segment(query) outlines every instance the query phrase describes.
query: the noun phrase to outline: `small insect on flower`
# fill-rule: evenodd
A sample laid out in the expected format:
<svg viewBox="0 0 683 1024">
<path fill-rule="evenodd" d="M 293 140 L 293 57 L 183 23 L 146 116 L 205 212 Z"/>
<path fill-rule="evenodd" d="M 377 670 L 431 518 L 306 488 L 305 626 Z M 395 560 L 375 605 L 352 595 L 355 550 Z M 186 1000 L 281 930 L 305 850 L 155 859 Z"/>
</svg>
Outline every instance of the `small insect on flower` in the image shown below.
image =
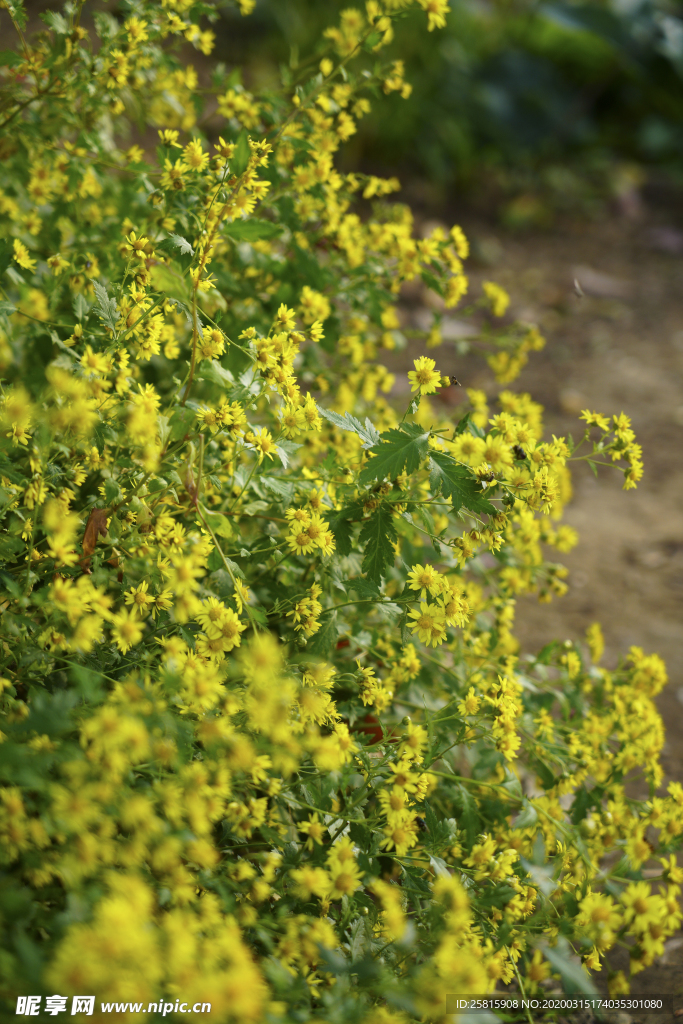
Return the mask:
<svg viewBox="0 0 683 1024">
<path fill-rule="evenodd" d="M 520 445 L 516 444 L 512 446 L 512 451 L 514 455 L 516 460 L 521 461 L 526 460 L 526 454 L 524 450 Z"/>
</svg>

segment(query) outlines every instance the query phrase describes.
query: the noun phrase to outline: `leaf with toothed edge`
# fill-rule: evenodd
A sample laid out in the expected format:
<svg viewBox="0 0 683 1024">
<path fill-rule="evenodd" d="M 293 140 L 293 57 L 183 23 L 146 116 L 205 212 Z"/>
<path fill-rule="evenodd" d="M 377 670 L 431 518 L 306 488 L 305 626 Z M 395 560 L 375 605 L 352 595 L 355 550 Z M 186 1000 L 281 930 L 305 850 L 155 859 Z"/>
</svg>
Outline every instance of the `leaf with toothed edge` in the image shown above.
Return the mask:
<svg viewBox="0 0 683 1024">
<path fill-rule="evenodd" d="M 333 411 L 317 406 L 319 413 L 331 423 L 341 429 L 356 433 L 364 443 L 363 448 L 369 448 L 381 442 L 381 436 L 367 416 L 364 424 L 354 416 L 347 412 L 342 416 Z"/>
<path fill-rule="evenodd" d="M 359 536 L 359 542 L 365 545 L 365 553 L 361 568 L 369 579 L 379 584 L 387 569 L 394 564 L 395 556 L 394 544 L 398 538 L 393 521 L 393 511 L 385 505 L 380 505 L 365 524 Z"/>
<path fill-rule="evenodd" d="M 404 472 L 411 474 L 417 470 L 422 460 L 427 456 L 429 449 L 428 445 L 429 433 L 417 424 L 404 423 L 398 428 L 393 428 L 381 434 L 381 442 L 372 446 L 370 451 L 374 456 L 362 470 L 359 479 L 360 484 L 366 484 L 374 480 L 381 480 L 387 477 L 394 479 Z"/>
<path fill-rule="evenodd" d="M 484 497 L 480 489 L 480 484 L 467 468 L 460 465 L 445 452 L 431 451 L 432 468 L 430 475 L 430 484 L 434 495 L 440 491 L 445 497 L 451 499 L 454 513 L 464 508 L 471 512 L 491 515 L 495 515 L 497 511 L 496 507 Z"/>
</svg>

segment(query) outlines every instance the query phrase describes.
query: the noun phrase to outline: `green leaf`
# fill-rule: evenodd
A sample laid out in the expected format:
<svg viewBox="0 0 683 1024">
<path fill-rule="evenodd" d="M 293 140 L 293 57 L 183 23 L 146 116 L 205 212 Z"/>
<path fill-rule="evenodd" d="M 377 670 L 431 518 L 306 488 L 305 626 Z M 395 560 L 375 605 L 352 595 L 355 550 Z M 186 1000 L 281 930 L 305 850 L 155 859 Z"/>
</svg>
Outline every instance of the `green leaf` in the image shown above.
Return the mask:
<svg viewBox="0 0 683 1024">
<path fill-rule="evenodd" d="M 522 812 L 515 819 L 513 827 L 516 829 L 519 828 L 525 828 L 535 824 L 538 820 L 538 814 L 535 807 L 528 800 L 524 800 Z"/>
<path fill-rule="evenodd" d="M 529 763 L 531 768 L 535 771 L 540 778 L 543 788 L 547 790 L 553 787 L 556 782 L 555 775 L 547 764 L 538 758 L 531 758 Z"/>
<path fill-rule="evenodd" d="M 231 222 L 224 227 L 223 233 L 236 241 L 243 241 L 252 242 L 264 239 L 272 239 L 282 234 L 282 226 L 269 221 L 254 219 L 242 219 Z"/>
<path fill-rule="evenodd" d="M 157 424 L 159 437 L 162 447 L 165 447 L 168 441 L 170 431 L 169 422 L 169 418 L 160 414 L 157 417 Z M 53 331 L 53 340 L 61 346 L 62 344 Z"/>
<path fill-rule="evenodd" d="M 110 299 L 105 288 L 94 279 L 92 282 L 97 298 L 97 302 L 95 308 L 99 310 L 99 315 L 104 324 L 114 332 L 116 328 L 116 323 L 119 317 L 118 307 L 114 298 Z"/>
<path fill-rule="evenodd" d="M 230 169 L 232 173 L 238 176 L 242 175 L 248 166 L 250 155 L 250 151 L 248 137 L 246 130 L 242 130 L 238 139 L 232 159 Z"/>
<path fill-rule="evenodd" d="M 220 553 L 214 548 L 210 553 L 207 560 L 207 566 L 210 572 L 213 573 L 223 569 L 223 562 Z"/>
<path fill-rule="evenodd" d="M 365 424 L 361 423 L 358 419 L 347 412 L 342 416 L 335 412 L 317 406 L 318 412 L 331 423 L 341 429 L 356 433 L 364 442 L 364 447 L 369 448 L 381 442 L 381 436 L 367 416 L 365 420 Z"/>
<path fill-rule="evenodd" d="M 564 991 L 568 994 L 580 993 L 588 995 L 598 995 L 597 991 L 589 975 L 577 956 L 573 954 L 566 937 L 559 935 L 555 946 L 551 947 L 543 942 L 540 947 L 544 956 L 561 976 Z"/>
<path fill-rule="evenodd" d="M 497 510 L 482 494 L 479 483 L 469 470 L 455 462 L 449 455 L 443 452 L 431 451 L 432 470 L 430 476 L 430 482 L 434 495 L 441 491 L 444 496 L 451 499 L 454 513 L 458 511 L 463 507 L 472 512 L 483 514 L 495 515 Z"/>
<path fill-rule="evenodd" d="M 262 484 L 267 488 L 272 491 L 280 497 L 287 503 L 290 504 L 294 493 L 294 484 L 285 482 L 285 481 L 266 474 L 262 479 Z"/>
<path fill-rule="evenodd" d="M 446 863 L 442 858 L 430 855 L 429 858 L 430 865 L 436 876 L 443 878 L 451 878 L 451 873 L 448 868 Z"/>
<path fill-rule="evenodd" d="M 0 274 L 4 273 L 11 264 L 13 256 L 13 242 L 8 238 L 1 240 L 0 243 Z"/>
<path fill-rule="evenodd" d="M 40 14 L 41 19 L 56 33 L 61 35 L 65 35 L 69 34 L 70 30 L 69 24 L 63 14 L 53 11 L 47 11 Z"/>
<path fill-rule="evenodd" d="M 173 244 L 180 250 L 181 254 L 186 255 L 194 256 L 194 250 L 190 243 L 182 236 L 175 234 L 171 234 L 169 237 Z"/>
<path fill-rule="evenodd" d="M 200 378 L 225 388 L 230 388 L 234 387 L 235 383 L 233 375 L 227 370 L 216 360 L 203 361 L 200 373 Z"/>
<path fill-rule="evenodd" d="M 374 480 L 381 480 L 387 477 L 394 479 L 404 472 L 411 473 L 417 470 L 422 460 L 427 456 L 429 432 L 414 424 L 402 424 L 400 428 L 393 428 L 381 434 L 382 442 L 374 445 L 369 451 L 375 455 L 361 472 L 359 479 L 360 484 L 366 484 Z"/>
<path fill-rule="evenodd" d="M 365 545 L 365 552 L 361 569 L 370 579 L 379 584 L 381 579 L 386 573 L 387 568 L 393 565 L 395 558 L 394 544 L 397 538 L 397 534 L 393 521 L 392 510 L 385 505 L 380 505 L 365 524 L 360 534 L 359 542 Z"/>
<path fill-rule="evenodd" d="M 378 46 L 382 39 L 382 34 L 378 31 L 373 31 L 366 39 L 364 43 L 364 47 L 368 53 L 372 52 L 374 48 Z"/>
<path fill-rule="evenodd" d="M 169 435 L 171 440 L 179 440 L 189 433 L 196 415 L 195 411 L 189 408 L 185 407 L 183 408 L 178 408 L 174 411 L 169 420 Z"/>
<path fill-rule="evenodd" d="M 379 598 L 379 590 L 377 584 L 363 578 L 359 577 L 347 581 L 343 581 L 343 585 L 348 594 L 354 590 L 360 598 L 364 599 Z"/>
<path fill-rule="evenodd" d="M 479 824 L 479 816 L 477 810 L 477 806 L 473 796 L 462 784 L 459 784 L 460 797 L 462 802 L 463 810 L 458 824 L 463 826 L 466 832 L 468 844 L 471 848 L 474 842 Z"/>
<path fill-rule="evenodd" d="M 17 307 L 11 303 L 2 301 L 0 303 L 0 313 L 8 316 L 16 312 Z"/>
<path fill-rule="evenodd" d="M 229 519 L 224 514 L 217 512 L 210 512 L 202 506 L 202 514 L 214 533 L 227 539 L 231 539 L 234 535 L 235 531 Z"/>
<path fill-rule="evenodd" d="M 22 30 L 26 27 L 27 17 L 23 0 L 5 0 L 4 6 L 6 7 L 15 23 L 17 23 Z"/>
<path fill-rule="evenodd" d="M 364 507 L 362 503 L 357 502 L 338 510 L 328 510 L 323 515 L 335 537 L 336 547 L 339 554 L 344 557 L 348 556 L 353 548 L 351 542 L 353 526 L 353 520 L 359 520 L 363 517 Z"/>
<path fill-rule="evenodd" d="M 289 440 L 280 440 L 276 447 L 276 451 L 285 469 L 288 467 L 291 457 L 303 446 Z"/>
<path fill-rule="evenodd" d="M 122 494 L 121 490 L 117 481 L 112 479 L 106 480 L 104 485 L 105 495 L 105 500 L 108 505 L 112 504 L 121 500 Z"/>
<path fill-rule="evenodd" d="M 188 241 L 182 236 L 172 233 L 169 237 L 156 244 L 155 249 L 159 252 L 170 256 L 178 260 L 184 270 L 188 268 L 192 262 L 194 254 L 194 250 Z"/>
<path fill-rule="evenodd" d="M 468 411 L 459 421 L 456 427 L 455 436 L 459 435 L 465 431 L 470 423 L 470 414 Z"/>
<path fill-rule="evenodd" d="M 437 279 L 435 276 L 427 271 L 422 271 L 421 276 L 424 283 L 432 290 L 443 297 L 444 293 L 442 284 Z"/>
<path fill-rule="evenodd" d="M 105 691 L 103 685 L 103 678 L 101 674 L 84 666 L 74 664 L 71 668 L 71 674 L 83 699 L 91 703 L 100 703 L 104 697 Z"/>
<path fill-rule="evenodd" d="M 0 53 L 0 66 L 6 66 L 11 67 L 19 65 L 23 62 L 23 58 L 22 58 L 12 50 L 2 50 Z"/>
<path fill-rule="evenodd" d="M 72 303 L 75 317 L 79 322 L 84 320 L 88 313 L 90 307 L 85 297 L 82 293 L 78 293 L 74 298 Z"/>
<path fill-rule="evenodd" d="M 337 641 L 338 636 L 337 621 L 337 613 L 334 611 L 323 619 L 323 624 L 320 630 L 308 641 L 307 652 L 322 656 L 327 656 L 330 652 Z"/>
</svg>

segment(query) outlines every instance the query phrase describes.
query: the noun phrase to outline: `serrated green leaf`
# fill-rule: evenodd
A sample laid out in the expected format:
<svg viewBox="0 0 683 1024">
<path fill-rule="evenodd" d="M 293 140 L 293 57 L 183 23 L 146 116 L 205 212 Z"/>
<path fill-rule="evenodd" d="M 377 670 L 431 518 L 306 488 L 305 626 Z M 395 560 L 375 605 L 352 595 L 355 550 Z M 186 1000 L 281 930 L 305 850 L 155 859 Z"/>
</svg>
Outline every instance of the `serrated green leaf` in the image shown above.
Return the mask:
<svg viewBox="0 0 683 1024">
<path fill-rule="evenodd" d="M 12 67 L 21 64 L 23 60 L 18 54 L 11 50 L 2 50 L 0 53 L 0 66 L 5 66 Z"/>
<path fill-rule="evenodd" d="M 341 556 L 346 557 L 351 553 L 352 546 L 351 541 L 353 525 L 353 520 L 360 520 L 363 515 L 364 507 L 362 503 L 357 502 L 338 510 L 328 510 L 323 515 L 335 537 L 336 549 Z"/>
<path fill-rule="evenodd" d="M 97 298 L 96 308 L 103 323 L 113 331 L 116 329 L 116 323 L 119 317 L 118 307 L 115 299 L 109 297 L 105 288 L 94 279 L 92 282 Z"/>
<path fill-rule="evenodd" d="M 171 234 L 169 237 L 175 246 L 180 250 L 181 254 L 194 256 L 194 250 L 190 243 L 182 236 L 175 234 Z"/>
<path fill-rule="evenodd" d="M 72 304 L 75 317 L 79 322 L 84 320 L 88 313 L 90 308 L 86 298 L 82 293 L 78 293 L 74 298 Z"/>
<path fill-rule="evenodd" d="M 281 461 L 284 468 L 287 468 L 293 455 L 303 446 L 289 440 L 280 440 L 276 448 L 276 452 Z"/>
<path fill-rule="evenodd" d="M 379 598 L 379 589 L 377 584 L 369 580 L 359 577 L 347 581 L 343 581 L 343 585 L 347 592 L 355 591 L 359 597 L 364 599 Z"/>
<path fill-rule="evenodd" d="M 317 406 L 319 413 L 330 422 L 339 428 L 347 431 L 356 433 L 364 442 L 364 447 L 370 447 L 381 442 L 381 436 L 367 416 L 364 424 L 354 416 L 347 412 L 342 416 L 333 411 Z"/>
<path fill-rule="evenodd" d="M 307 650 L 312 654 L 323 656 L 327 656 L 336 642 L 338 637 L 337 620 L 337 613 L 334 611 L 323 619 L 323 624 L 320 630 L 313 636 L 309 642 Z"/>
<path fill-rule="evenodd" d="M 374 445 L 370 450 L 374 455 L 361 472 L 359 479 L 360 484 L 366 484 L 374 480 L 381 480 L 387 477 L 394 479 L 404 472 L 411 473 L 415 471 L 428 453 L 429 432 L 414 424 L 402 424 L 400 428 L 393 428 L 381 434 L 382 442 Z"/>
<path fill-rule="evenodd" d="M 394 564 L 395 556 L 394 544 L 398 536 L 393 521 L 392 510 L 385 505 L 380 505 L 365 524 L 360 534 L 359 542 L 365 545 L 365 552 L 361 568 L 368 578 L 379 584 L 388 567 Z"/>
<path fill-rule="evenodd" d="M 294 484 L 285 482 L 285 481 L 266 474 L 262 480 L 263 485 L 283 499 L 285 502 L 290 503 L 294 493 Z"/>
<path fill-rule="evenodd" d="M 54 31 L 58 34 L 63 35 L 69 34 L 70 30 L 69 24 L 63 14 L 53 11 L 47 11 L 40 14 L 41 19 Z"/>
<path fill-rule="evenodd" d="M 497 510 L 482 494 L 479 483 L 469 470 L 455 462 L 447 453 L 431 451 L 432 469 L 430 476 L 430 482 L 434 495 L 440 491 L 446 497 L 451 499 L 454 513 L 458 511 L 463 507 L 472 512 L 483 514 L 495 515 Z"/>
</svg>

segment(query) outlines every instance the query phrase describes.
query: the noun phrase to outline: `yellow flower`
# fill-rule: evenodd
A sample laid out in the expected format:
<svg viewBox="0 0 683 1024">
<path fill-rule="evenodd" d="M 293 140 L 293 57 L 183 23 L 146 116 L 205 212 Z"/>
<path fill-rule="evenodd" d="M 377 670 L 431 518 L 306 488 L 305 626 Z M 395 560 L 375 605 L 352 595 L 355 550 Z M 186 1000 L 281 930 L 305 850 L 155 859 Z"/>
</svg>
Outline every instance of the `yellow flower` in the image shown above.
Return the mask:
<svg viewBox="0 0 683 1024">
<path fill-rule="evenodd" d="M 141 641 L 143 634 L 143 626 L 140 621 L 135 612 L 123 611 L 113 618 L 112 638 L 117 645 L 120 651 L 124 654 L 132 647 L 136 645 Z"/>
<path fill-rule="evenodd" d="M 501 287 L 493 282 L 486 281 L 483 285 L 483 290 L 490 302 L 493 313 L 496 317 L 501 317 L 505 314 L 510 302 L 510 298 L 507 292 Z"/>
<path fill-rule="evenodd" d="M 435 392 L 438 388 L 442 386 L 442 377 L 441 373 L 435 370 L 435 361 L 427 357 L 420 357 L 414 361 L 415 371 L 408 371 L 408 377 L 411 384 L 411 391 L 421 394 L 430 394 Z"/>
<path fill-rule="evenodd" d="M 410 590 L 420 591 L 420 598 L 425 599 L 428 591 L 432 596 L 436 596 L 441 590 L 441 585 L 444 577 L 430 565 L 424 566 L 418 565 L 414 565 L 408 576 Z"/>
<path fill-rule="evenodd" d="M 63 270 L 70 266 L 70 262 L 63 257 L 59 252 L 48 258 L 47 263 L 52 269 L 56 277 L 61 274 Z"/>
<path fill-rule="evenodd" d="M 437 28 L 444 28 L 446 24 L 446 16 L 450 11 L 447 0 L 419 0 L 420 6 L 428 13 L 428 29 L 430 32 Z"/>
<path fill-rule="evenodd" d="M 440 606 L 427 603 L 423 601 L 420 605 L 420 610 L 412 609 L 408 616 L 417 620 L 410 625 L 410 629 L 416 634 L 421 642 L 435 647 L 444 641 L 446 633 L 445 629 L 446 625 L 444 611 Z"/>
<path fill-rule="evenodd" d="M 29 257 L 29 253 L 27 248 L 19 239 L 15 238 L 13 242 L 14 251 L 13 258 L 21 267 L 30 271 L 35 271 L 36 260 Z"/>
<path fill-rule="evenodd" d="M 386 837 L 380 845 L 380 848 L 388 850 L 394 849 L 397 857 L 403 857 L 409 849 L 416 845 L 418 840 L 417 833 L 417 825 L 414 818 L 399 824 L 388 824 L 383 830 Z"/>
<path fill-rule="evenodd" d="M 276 444 L 271 434 L 266 428 L 261 428 L 245 438 L 256 448 L 259 453 L 259 464 L 263 459 L 265 455 L 272 460 L 276 450 Z"/>
<path fill-rule="evenodd" d="M 310 850 L 314 849 L 314 844 L 322 845 L 323 839 L 327 830 L 326 826 L 319 821 L 317 811 L 308 817 L 307 821 L 299 823 L 298 829 L 308 836 L 305 846 Z"/>
<path fill-rule="evenodd" d="M 583 410 L 581 413 L 579 418 L 585 420 L 588 426 L 595 425 L 605 432 L 609 432 L 610 426 L 608 418 L 601 414 L 587 410 Z"/>
</svg>

